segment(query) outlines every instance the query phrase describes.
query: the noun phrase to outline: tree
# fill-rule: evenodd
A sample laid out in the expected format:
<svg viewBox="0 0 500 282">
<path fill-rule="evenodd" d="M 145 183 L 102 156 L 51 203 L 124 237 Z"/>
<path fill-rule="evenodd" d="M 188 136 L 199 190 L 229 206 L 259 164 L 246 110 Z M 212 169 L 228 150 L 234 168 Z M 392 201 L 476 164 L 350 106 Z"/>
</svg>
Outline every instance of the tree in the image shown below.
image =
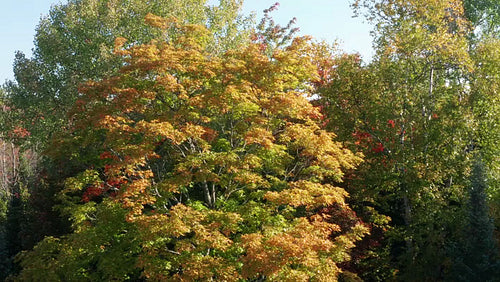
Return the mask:
<svg viewBox="0 0 500 282">
<path fill-rule="evenodd" d="M 239 50 L 229 50 L 222 56 L 212 53 L 207 43 L 209 34 L 205 28 L 159 17 L 149 14 L 145 20 L 165 32 L 173 30 L 176 37 L 159 39 L 125 48 L 126 38 L 117 38 L 115 50 L 127 60 L 118 76 L 86 84 L 80 88 L 82 95 L 71 111 L 72 130 L 52 145 L 60 152 L 78 157 L 80 151 L 93 152 L 93 166 L 78 176 L 67 179 L 61 198 L 64 210 L 71 215 L 75 232 L 60 239 L 47 238 L 31 252 L 20 256 L 23 268 L 19 279 L 29 279 L 41 273 L 50 273 L 54 279 L 82 279 L 104 271 L 106 263 L 115 260 L 122 270 L 119 276 L 104 276 L 121 279 L 135 275 L 154 280 L 213 280 L 236 281 L 240 279 L 259 280 L 306 280 L 335 281 L 341 271 L 338 264 L 349 259 L 348 250 L 368 231 L 359 221 L 343 226 L 339 214 L 351 211 L 345 201 L 348 195 L 344 189 L 334 186 L 342 180 L 343 170 L 353 169 L 362 159 L 331 139 L 336 135 L 320 128 L 321 113 L 306 99 L 313 94 L 311 85 L 316 79 L 316 69 L 310 54 L 312 46 L 305 38 L 295 38 L 291 44 L 268 51 L 269 45 L 254 42 Z M 114 257 L 117 251 L 128 250 L 130 260 Z M 120 243 L 112 240 L 119 237 L 128 242 Z M 79 260 L 89 254 L 92 260 Z"/>
<path fill-rule="evenodd" d="M 115 73 L 123 63 L 122 59 L 113 55 L 114 38 L 121 36 L 135 39 L 137 43 L 147 42 L 160 34 L 143 23 L 145 15 L 150 12 L 166 17 L 175 17 L 184 22 L 196 24 L 207 24 L 213 35 L 209 48 L 214 52 L 220 52 L 235 47 L 248 37 L 248 24 L 250 20 L 238 14 L 241 4 L 239 0 L 222 0 L 219 6 L 205 6 L 205 0 L 180 1 L 176 0 L 156 0 L 147 2 L 136 0 L 131 1 L 115 0 L 98 1 L 94 0 L 71 0 L 66 4 L 56 5 L 52 7 L 47 17 L 42 18 L 36 32 L 33 58 L 27 58 L 21 53 L 16 54 L 14 65 L 15 82 L 8 82 L 7 86 L 9 106 L 20 114 L 16 125 L 20 125 L 31 133 L 30 139 L 32 143 L 39 144 L 42 150 L 52 135 L 68 126 L 66 114 L 78 96 L 77 88 L 79 84 L 89 80 L 98 80 Z M 164 36 L 171 37 L 176 35 L 165 32 Z"/>
<path fill-rule="evenodd" d="M 2 136 L 6 146 L 19 153 L 19 156 L 34 156 L 34 159 L 20 158 L 21 162 L 17 162 L 16 178 L 11 178 L 9 183 L 4 181 L 1 185 L 28 187 L 29 197 L 21 233 L 31 235 L 23 238 L 22 249 L 29 249 L 45 236 L 58 236 L 67 231 L 64 216 L 55 212 L 56 196 L 63 188 L 65 179 L 84 171 L 93 159 L 82 153 L 79 160 L 70 156 L 49 157 L 44 153 L 51 139 L 68 129 L 70 125 L 67 115 L 74 102 L 79 96 L 78 85 L 89 80 L 100 80 L 109 75 L 115 74 L 124 63 L 123 59 L 113 55 L 114 39 L 119 36 L 125 36 L 136 39 L 136 43 L 147 42 L 160 35 L 166 38 L 177 36 L 169 32 L 162 33 L 144 24 L 144 18 L 149 11 L 167 17 L 173 16 L 186 23 L 206 24 L 213 36 L 209 38 L 209 49 L 216 54 L 237 46 L 248 39 L 250 18 L 244 18 L 239 14 L 241 0 L 223 0 L 216 6 L 207 6 L 206 1 L 200 0 L 181 1 L 175 0 L 134 1 L 112 0 L 70 0 L 63 4 L 53 5 L 49 14 L 41 19 L 36 31 L 33 57 L 28 58 L 22 53 L 17 53 L 14 65 L 15 80 L 5 84 L 6 95 L 2 97 L 2 107 L 7 107 L 10 111 L 2 111 Z M 11 158 L 4 154 L 3 159 Z M 19 164 L 27 165 L 21 168 Z"/>
<path fill-rule="evenodd" d="M 494 226 L 489 210 L 486 193 L 487 189 L 486 173 L 484 165 L 480 157 L 476 156 L 475 161 L 472 168 L 468 208 L 468 219 L 467 226 L 464 231 L 464 238 L 460 245 L 455 246 L 455 258 L 456 262 L 454 271 L 450 273 L 448 279 L 458 281 L 494 281 L 498 276 L 498 268 L 500 263 L 497 243 L 494 237 Z"/>
<path fill-rule="evenodd" d="M 479 34 L 498 34 L 499 30 L 500 16 L 500 5 L 497 1 L 491 0 L 482 1 L 472 0 L 464 0 L 463 2 L 465 13 L 465 15 Z"/>
<path fill-rule="evenodd" d="M 391 274 L 406 281 L 443 279 L 443 273 L 449 271 L 449 256 L 446 246 L 458 240 L 456 231 L 461 230 L 465 220 L 466 187 L 470 153 L 469 147 L 473 139 L 473 115 L 469 104 L 470 93 L 464 78 L 473 68 L 468 51 L 469 24 L 464 16 L 461 1 L 358 1 L 354 4 L 360 14 L 365 7 L 367 16 L 376 26 L 374 32 L 377 55 L 372 63 L 364 66 L 357 55 L 341 56 L 326 63 L 332 66 L 319 89 L 321 105 L 331 123 L 325 126 L 339 133 L 340 140 L 349 142 L 353 150 L 362 151 L 366 156 L 366 161 L 349 181 L 347 189 L 351 194 L 353 207 L 379 230 L 387 230 L 378 253 L 384 256 L 389 266 L 379 267 L 386 273 L 371 279 L 386 280 Z M 385 216 L 391 217 L 389 227 Z"/>
<path fill-rule="evenodd" d="M 11 109 L 5 102 L 7 98 L 2 87 L 0 90 L 0 122 L 1 126 L 0 131 L 4 134 L 0 134 L 0 248 L 0 279 L 5 279 L 15 268 L 12 260 L 16 253 L 22 249 L 32 247 L 34 243 L 32 239 L 37 232 L 29 232 L 26 228 L 31 220 L 31 209 L 29 203 L 29 194 L 26 190 L 28 181 L 32 177 L 35 172 L 30 170 L 37 167 L 33 165 L 38 159 L 38 155 L 29 150 L 22 150 L 19 146 L 29 134 L 22 126 L 11 127 L 12 121 Z"/>
<path fill-rule="evenodd" d="M 498 51 L 500 47 L 500 41 L 488 35 L 481 38 L 477 43 L 476 47 L 472 53 L 476 66 L 477 71 L 470 78 L 473 111 L 476 120 L 475 149 L 481 153 L 482 159 L 486 173 L 487 185 L 486 192 L 491 214 L 494 220 L 495 227 L 495 231 L 498 232 L 500 225 L 500 174 L 498 158 L 500 147 L 498 143 L 500 133 L 498 125 L 500 109 L 498 106 L 498 93 L 499 81 L 498 76 L 499 72 L 498 63 L 500 59 L 498 55 Z"/>
</svg>

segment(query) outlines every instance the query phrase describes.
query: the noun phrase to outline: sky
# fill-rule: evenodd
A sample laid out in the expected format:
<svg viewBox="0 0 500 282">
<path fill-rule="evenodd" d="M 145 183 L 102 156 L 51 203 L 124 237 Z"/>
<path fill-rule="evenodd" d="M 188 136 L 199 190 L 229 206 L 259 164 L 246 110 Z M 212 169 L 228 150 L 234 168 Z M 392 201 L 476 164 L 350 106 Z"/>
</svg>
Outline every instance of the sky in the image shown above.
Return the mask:
<svg viewBox="0 0 500 282">
<path fill-rule="evenodd" d="M 352 0 L 246 0 L 243 9 L 244 14 L 256 13 L 257 20 L 261 18 L 263 9 L 268 8 L 276 2 L 280 3 L 278 10 L 274 11 L 272 15 L 276 22 L 285 26 L 291 18 L 297 17 L 296 26 L 300 28 L 300 35 L 312 35 L 314 38 L 332 43 L 339 40 L 342 49 L 348 52 L 359 52 L 365 60 L 369 60 L 373 53 L 371 49 L 371 38 L 369 34 L 371 27 L 360 18 L 353 18 L 353 13 L 349 5 Z M 16 51 L 21 51 L 29 57 L 34 46 L 33 41 L 36 27 L 41 17 L 48 14 L 51 5 L 67 2 L 64 0 L 1 0 L 2 4 L 0 11 L 0 38 L 2 42 L 0 46 L 0 84 L 13 78 L 12 65 Z M 209 0 L 210 4 L 218 0 Z"/>
</svg>

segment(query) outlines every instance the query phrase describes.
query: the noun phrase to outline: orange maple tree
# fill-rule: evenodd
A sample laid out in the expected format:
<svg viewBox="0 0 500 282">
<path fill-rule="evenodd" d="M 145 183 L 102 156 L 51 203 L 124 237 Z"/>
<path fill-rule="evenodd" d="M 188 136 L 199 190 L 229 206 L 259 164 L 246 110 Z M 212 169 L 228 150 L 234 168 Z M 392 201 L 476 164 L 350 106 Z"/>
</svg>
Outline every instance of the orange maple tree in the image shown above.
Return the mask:
<svg viewBox="0 0 500 282">
<path fill-rule="evenodd" d="M 117 38 L 115 52 L 127 59 L 119 75 L 100 81 L 87 83 L 79 89 L 82 94 L 71 114 L 74 125 L 71 137 L 59 140 L 61 146 L 70 142 L 97 149 L 99 163 L 85 172 L 96 177 L 68 179 L 66 193 L 81 193 L 84 204 L 114 201 L 129 211 L 125 219 L 138 228 L 140 250 L 136 266 L 142 270 L 142 276 L 149 279 L 187 281 L 202 280 L 235 281 L 243 279 L 304 280 L 334 281 L 341 271 L 337 264 L 349 259 L 348 251 L 368 231 L 360 222 L 345 231 L 335 222 L 340 221 L 319 210 L 332 205 L 350 212 L 345 200 L 348 194 L 334 184 L 342 181 L 343 170 L 354 168 L 362 159 L 334 141 L 335 134 L 321 129 L 322 115 L 307 99 L 312 96 L 313 83 L 318 80 L 317 70 L 310 55 L 312 45 L 307 38 L 296 38 L 289 45 L 273 49 L 271 54 L 260 44 L 252 43 L 219 56 L 209 53 L 205 47 L 209 33 L 203 26 L 181 24 L 175 20 L 148 15 L 146 22 L 161 29 L 176 29 L 175 36 L 140 45 L 128 45 L 125 38 Z M 89 220 L 82 220 L 82 228 L 92 228 Z"/>
</svg>

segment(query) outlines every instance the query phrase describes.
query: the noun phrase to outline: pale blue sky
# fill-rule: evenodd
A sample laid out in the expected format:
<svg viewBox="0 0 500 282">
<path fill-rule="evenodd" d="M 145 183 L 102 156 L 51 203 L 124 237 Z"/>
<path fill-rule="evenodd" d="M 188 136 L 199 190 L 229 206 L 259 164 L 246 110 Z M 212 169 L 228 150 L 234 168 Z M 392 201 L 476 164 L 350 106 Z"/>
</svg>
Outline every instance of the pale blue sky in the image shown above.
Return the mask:
<svg viewBox="0 0 500 282">
<path fill-rule="evenodd" d="M 372 56 L 371 45 L 371 38 L 369 34 L 371 27 L 363 22 L 362 18 L 352 18 L 352 12 L 349 6 L 350 0 L 246 0 L 244 6 L 243 13 L 248 14 L 253 11 L 257 13 L 257 20 L 261 17 L 262 11 L 276 2 L 280 3 L 279 9 L 272 14 L 276 22 L 284 25 L 294 17 L 298 18 L 296 26 L 300 28 L 300 34 L 313 36 L 318 39 L 333 42 L 337 39 L 341 42 L 342 49 L 349 52 L 360 52 L 366 60 Z M 12 67 L 15 51 L 20 50 L 30 57 L 33 46 L 34 32 L 41 16 L 47 14 L 51 5 L 67 1 L 65 0 L 1 0 L 0 19 L 0 37 L 3 41 L 0 45 L 0 84 L 6 80 L 13 78 Z M 217 0 L 210 0 L 211 4 Z"/>
</svg>

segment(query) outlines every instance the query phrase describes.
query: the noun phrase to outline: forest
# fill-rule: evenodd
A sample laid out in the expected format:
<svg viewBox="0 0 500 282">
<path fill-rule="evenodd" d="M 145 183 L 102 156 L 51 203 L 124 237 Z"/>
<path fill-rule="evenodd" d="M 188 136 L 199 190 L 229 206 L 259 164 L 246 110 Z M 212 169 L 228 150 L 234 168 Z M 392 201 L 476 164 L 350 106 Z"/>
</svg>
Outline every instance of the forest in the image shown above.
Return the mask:
<svg viewBox="0 0 500 282">
<path fill-rule="evenodd" d="M 372 25 L 374 58 L 365 62 L 360 55 L 308 36 L 298 36 L 295 20 L 281 26 L 272 19 L 278 3 L 265 10 L 262 19 L 241 13 L 243 0 L 220 0 L 216 6 L 204 0 L 68 0 L 53 6 L 37 25 L 32 57 L 16 52 L 13 69 L 15 78 L 0 86 L 0 281 L 500 281 L 500 2 L 496 0 L 352 0 L 353 14 Z"/>
</svg>

